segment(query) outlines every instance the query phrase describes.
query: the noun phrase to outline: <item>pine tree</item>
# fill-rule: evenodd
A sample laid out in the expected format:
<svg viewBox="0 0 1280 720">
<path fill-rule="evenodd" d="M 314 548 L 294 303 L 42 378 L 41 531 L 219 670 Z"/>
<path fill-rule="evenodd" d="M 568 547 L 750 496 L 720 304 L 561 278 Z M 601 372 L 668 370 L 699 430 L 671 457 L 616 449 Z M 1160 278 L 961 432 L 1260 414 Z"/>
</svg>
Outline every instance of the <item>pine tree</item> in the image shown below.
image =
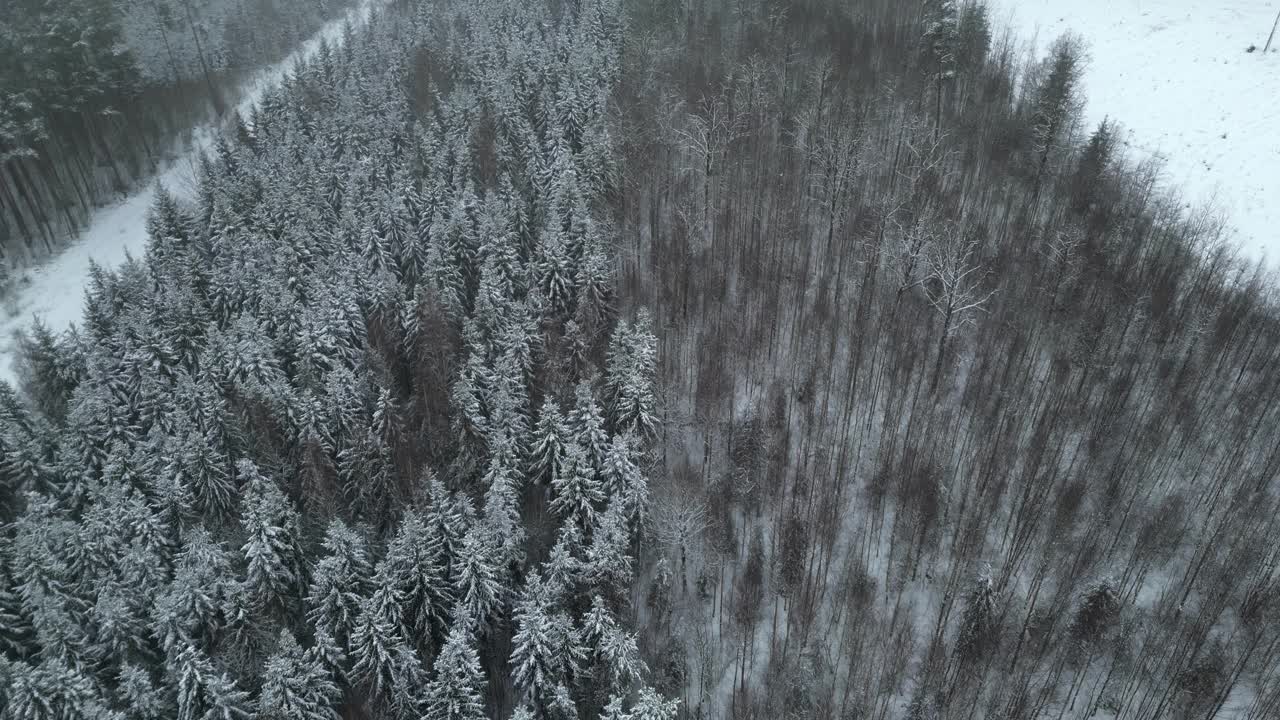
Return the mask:
<svg viewBox="0 0 1280 720">
<path fill-rule="evenodd" d="M 1063 142 L 1078 101 L 1078 85 L 1081 68 L 1083 51 L 1078 38 L 1069 34 L 1061 37 L 1053 44 L 1050 55 L 1045 61 L 1046 66 L 1044 79 L 1034 92 L 1030 128 L 1031 142 L 1035 157 L 1036 170 L 1034 194 L 1039 194 L 1050 159 Z"/>
<path fill-rule="evenodd" d="M 308 621 L 319 631 L 326 633 L 338 643 L 348 642 L 355 625 L 362 599 L 370 590 L 370 580 L 373 574 L 364 537 L 346 526 L 341 520 L 335 519 L 328 524 L 323 545 L 327 556 L 315 565 L 306 601 Z"/>
<path fill-rule="evenodd" d="M 338 714 L 334 708 L 341 698 L 341 692 L 327 668 L 315 658 L 307 655 L 287 631 L 281 631 L 277 651 L 267 660 L 264 670 L 261 697 L 256 718 L 260 720 L 336 720 Z"/>
<path fill-rule="evenodd" d="M 375 592 L 373 597 L 363 601 L 355 630 L 352 635 L 350 656 L 351 668 L 349 674 L 351 681 L 366 688 L 370 697 L 400 713 L 412 712 L 422 701 L 421 690 L 425 682 L 425 673 L 417 655 L 401 632 L 399 618 L 389 616 L 395 601 L 388 590 L 381 588 Z"/>
<path fill-rule="evenodd" d="M 993 639 L 995 624 L 998 620 L 997 595 L 992 579 L 985 574 L 976 580 L 967 593 L 955 647 L 955 654 L 963 662 L 969 662 L 987 652 Z"/>
<path fill-rule="evenodd" d="M 574 522 L 584 529 L 590 526 L 596 514 L 596 506 L 603 502 L 605 496 L 587 451 L 576 443 L 569 446 L 562 476 L 553 478 L 552 484 L 554 495 L 550 506 L 552 511 L 568 522 Z"/>
<path fill-rule="evenodd" d="M 482 720 L 486 717 L 481 697 L 486 685 L 474 639 L 465 618 L 466 610 L 460 607 L 453 612 L 456 620 L 440 653 L 435 660 L 433 677 L 427 688 L 425 720 Z"/>
<path fill-rule="evenodd" d="M 530 452 L 529 471 L 530 482 L 537 484 L 548 484 L 556 477 L 560 476 L 565 465 L 565 446 L 569 438 L 569 432 L 555 399 L 547 396 L 544 400 L 534 433 L 534 444 Z"/>
<path fill-rule="evenodd" d="M 177 650 L 173 663 L 178 694 L 177 705 L 177 720 L 244 720 L 252 716 L 252 705 L 248 693 L 238 688 L 228 675 L 217 671 L 212 662 L 204 652 L 190 644 L 185 644 Z"/>
<path fill-rule="evenodd" d="M 517 629 L 512 639 L 511 670 L 514 684 L 529 696 L 535 705 L 545 707 L 555 696 L 555 688 L 572 680 L 585 654 L 575 629 L 567 616 L 555 608 L 544 584 L 538 574 L 530 575 L 520 601 L 516 605 L 513 616 Z"/>
<path fill-rule="evenodd" d="M 439 538 L 443 549 L 443 559 L 449 580 L 456 582 L 458 564 L 466 536 L 474 519 L 475 512 L 468 498 L 449 492 L 438 478 L 431 474 L 427 480 L 428 504 L 424 518 L 427 532 L 430 536 Z"/>
<path fill-rule="evenodd" d="M 634 705 L 629 716 L 631 720 L 673 720 L 677 717 L 679 710 L 679 700 L 667 700 L 651 688 L 645 687 L 640 690 L 638 699 Z"/>
<path fill-rule="evenodd" d="M 599 720 L 630 720 L 631 714 L 624 710 L 622 698 L 617 695 L 611 695 L 608 701 L 602 710 L 600 715 Z"/>
<path fill-rule="evenodd" d="M 612 440 L 602 475 L 604 479 L 604 489 L 607 496 L 615 501 L 620 501 L 629 520 L 638 521 L 642 518 L 648 503 L 648 483 L 636 462 L 636 447 L 638 443 L 634 437 L 629 435 L 615 435 Z"/>
<path fill-rule="evenodd" d="M 172 706 L 172 700 L 163 686 L 158 687 L 148 671 L 140 666 L 129 663 L 123 663 L 117 678 L 118 682 L 116 694 L 128 709 L 128 717 L 132 720 L 159 720 L 166 718 Z"/>
<path fill-rule="evenodd" d="M 964 3 L 960 12 L 956 36 L 957 42 L 955 54 L 957 68 L 962 72 L 971 72 L 980 67 L 989 53 L 991 41 L 991 30 L 987 6 L 982 2 Z"/>
<path fill-rule="evenodd" d="M 189 495 L 197 508 L 211 518 L 220 518 L 230 513 L 235 501 L 235 486 L 229 471 L 229 463 L 221 440 L 216 432 L 211 429 L 200 430 L 189 419 L 178 419 L 174 434 L 168 438 L 165 457 L 165 471 L 174 477 L 173 482 L 182 494 Z"/>
<path fill-rule="evenodd" d="M 77 669 L 51 659 L 34 666 L 0 657 L 0 697 L 5 700 L 4 717 L 8 720 L 59 720 L 63 718 L 102 718 L 106 720 L 123 720 L 122 716 L 108 708 L 91 679 Z"/>
<path fill-rule="evenodd" d="M 564 316 L 570 313 L 575 298 L 574 289 L 575 282 L 571 252 L 568 239 L 563 231 L 551 217 L 539 235 L 540 239 L 535 266 L 538 285 L 550 306 L 557 314 Z"/>
<path fill-rule="evenodd" d="M 1070 626 L 1071 633 L 1078 640 L 1084 642 L 1096 642 L 1109 626 L 1115 622 L 1120 613 L 1121 607 L 1120 598 L 1114 583 L 1110 578 L 1104 578 L 1090 584 L 1081 595 Z"/>
<path fill-rule="evenodd" d="M 607 361 L 608 369 L 606 387 L 608 393 L 611 424 L 617 433 L 632 432 L 642 437 L 651 438 L 658 423 L 654 393 L 656 366 L 656 340 L 649 328 L 651 321 L 647 313 L 642 311 L 632 327 L 623 322 L 618 324 L 611 339 Z"/>
<path fill-rule="evenodd" d="M 633 561 L 630 553 L 631 531 L 627 523 L 623 500 L 614 498 L 608 504 L 605 511 L 597 515 L 590 533 L 590 543 L 586 549 L 582 573 L 589 584 L 613 598 L 622 598 L 633 578 Z"/>
<path fill-rule="evenodd" d="M 303 555 L 300 543 L 299 515 L 275 482 L 262 475 L 251 461 L 242 459 L 238 465 L 239 476 L 244 488 L 241 522 L 247 536 L 242 549 L 247 564 L 246 589 L 260 606 L 284 608 L 290 605 L 297 596 L 303 583 Z"/>
<path fill-rule="evenodd" d="M 465 622 L 472 624 L 483 632 L 487 629 L 490 620 L 499 607 L 503 593 L 498 581 L 499 572 L 494 563 L 492 551 L 483 540 L 478 528 L 472 528 L 465 536 L 457 558 L 454 591 L 463 615 L 454 617 L 453 623 Z"/>
<path fill-rule="evenodd" d="M 212 633 L 220 627 L 222 609 L 231 584 L 231 560 L 226 548 L 214 540 L 203 527 L 196 527 L 189 532 L 178 555 L 173 579 L 169 586 L 157 599 L 153 611 L 156 627 L 155 631 L 167 653 L 182 648 L 189 639 Z"/>
<path fill-rule="evenodd" d="M 577 441 L 586 452 L 593 471 L 601 470 L 608 451 L 609 440 L 605 428 L 604 420 L 599 406 L 596 402 L 589 383 L 582 382 L 575 388 L 575 407 L 569 418 L 570 427 Z"/>
<path fill-rule="evenodd" d="M 1100 195 L 1104 174 L 1109 168 L 1115 149 L 1114 126 L 1108 119 L 1104 119 L 1093 132 L 1079 160 L 1072 182 L 1072 208 L 1078 212 L 1083 213 L 1089 212 Z"/>
<path fill-rule="evenodd" d="M 582 553 L 582 532 L 575 523 L 564 523 L 559 530 L 556 542 L 542 568 L 547 590 L 554 602 L 561 602 L 566 598 L 575 597 L 582 574 L 582 563 L 578 556 Z"/>
<path fill-rule="evenodd" d="M 447 582 L 447 562 L 444 544 L 434 527 L 429 526 L 416 510 L 410 510 L 403 517 L 379 567 L 378 577 L 391 588 L 402 609 L 403 625 L 407 637 L 414 639 L 420 651 L 430 648 L 432 638 L 443 635 L 447 608 L 452 607 L 453 601 Z"/>
<path fill-rule="evenodd" d="M 640 657 L 636 637 L 622 629 L 606 606 L 603 597 L 597 594 L 593 596 L 591 609 L 583 616 L 582 629 L 582 641 L 592 655 L 594 674 L 603 687 L 619 692 L 625 692 L 632 682 L 639 680 L 646 671 L 644 664 Z"/>
<path fill-rule="evenodd" d="M 7 656 L 21 659 L 33 654 L 38 648 L 35 642 L 35 631 L 23 610 L 21 600 L 13 587 L 12 582 L 4 568 L 4 563 L 0 560 L 0 656 Z"/>
</svg>

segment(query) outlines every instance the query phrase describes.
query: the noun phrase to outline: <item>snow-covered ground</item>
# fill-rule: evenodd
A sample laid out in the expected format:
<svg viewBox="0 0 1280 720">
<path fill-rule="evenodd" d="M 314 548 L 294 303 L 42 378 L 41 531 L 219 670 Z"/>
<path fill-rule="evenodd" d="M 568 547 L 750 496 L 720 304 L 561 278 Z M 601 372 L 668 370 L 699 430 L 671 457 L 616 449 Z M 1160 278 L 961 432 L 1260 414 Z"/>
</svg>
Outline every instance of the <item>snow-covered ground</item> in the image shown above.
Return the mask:
<svg viewBox="0 0 1280 720">
<path fill-rule="evenodd" d="M 1086 122 L 1093 127 L 1106 116 L 1124 125 L 1129 146 L 1140 158 L 1157 153 L 1166 160 L 1165 179 L 1194 208 L 1211 207 L 1224 214 L 1247 258 L 1267 257 L 1272 268 L 1280 267 L 1280 55 L 1280 36 L 1266 55 L 1261 52 L 1280 7 L 1278 0 L 990 0 L 995 23 L 1010 22 L 1018 38 L 1034 45 L 1039 55 L 1064 31 L 1074 31 L 1085 40 L 1090 54 L 1084 80 Z"/>
<path fill-rule="evenodd" d="M 141 257 L 144 252 L 146 237 L 146 217 L 154 196 L 157 181 L 175 194 L 184 195 L 192 189 L 196 157 L 210 146 L 219 129 L 215 125 L 194 129 L 192 147 L 188 153 L 171 163 L 152 181 L 117 203 L 98 209 L 76 239 L 61 253 L 40 266 L 24 273 L 29 280 L 17 288 L 12 297 L 6 298 L 0 325 L 0 379 L 14 381 L 12 365 L 13 331 L 29 325 L 33 317 L 38 317 L 49 327 L 60 330 L 78 322 L 83 312 L 83 292 L 92 262 L 107 267 L 119 266 L 128 256 Z M 332 45 L 341 44 L 345 24 L 362 25 L 368 20 L 374 7 L 385 0 L 363 0 L 341 18 L 330 21 L 279 63 L 262 68 L 241 86 L 237 108 L 243 114 L 260 101 L 266 92 L 277 85 L 295 63 L 314 54 L 323 40 Z"/>
</svg>

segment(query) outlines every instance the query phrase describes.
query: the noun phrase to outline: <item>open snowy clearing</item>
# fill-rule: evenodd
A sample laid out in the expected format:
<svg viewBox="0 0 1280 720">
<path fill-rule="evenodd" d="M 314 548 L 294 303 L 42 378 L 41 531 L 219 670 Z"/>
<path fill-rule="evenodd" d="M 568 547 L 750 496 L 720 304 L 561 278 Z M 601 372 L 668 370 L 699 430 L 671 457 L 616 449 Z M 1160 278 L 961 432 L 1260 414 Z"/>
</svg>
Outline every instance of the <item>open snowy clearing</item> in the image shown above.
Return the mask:
<svg viewBox="0 0 1280 720">
<path fill-rule="evenodd" d="M 42 265 L 26 272 L 27 282 L 18 285 L 12 297 L 6 299 L 3 316 L 0 320 L 0 379 L 15 381 L 12 358 L 14 332 L 30 324 L 35 316 L 55 330 L 64 329 L 79 321 L 83 308 L 83 294 L 93 262 L 105 267 L 117 267 L 130 256 L 141 257 L 146 249 L 146 217 L 153 200 L 157 182 L 176 194 L 185 195 L 191 190 L 196 158 L 210 146 L 218 131 L 217 126 L 209 125 L 193 130 L 193 147 L 185 154 L 169 164 L 151 181 L 123 200 L 97 210 L 79 236 L 65 250 Z M 299 61 L 314 55 L 321 43 L 342 44 L 344 26 L 349 22 L 356 26 L 367 22 L 375 5 L 384 0 L 362 0 L 343 17 L 330 21 L 281 61 L 261 69 L 242 85 L 236 109 L 244 115 Z"/>
<path fill-rule="evenodd" d="M 1040 57 L 1052 41 L 1067 30 L 1079 34 L 1088 46 L 1088 62 L 1084 73 L 1085 119 L 1090 129 L 1107 116 L 1124 127 L 1126 143 L 1139 159 L 1157 155 L 1164 159 L 1166 187 L 1178 190 L 1191 209 L 1209 207 L 1224 214 L 1247 258 L 1267 257 L 1271 268 L 1280 267 L 1280 54 L 1278 41 L 1266 55 L 1261 52 L 1280 8 L 1280 0 L 1039 0 L 992 0 L 994 24 L 1009 22 L 1020 40 L 1030 43 Z"/>
</svg>

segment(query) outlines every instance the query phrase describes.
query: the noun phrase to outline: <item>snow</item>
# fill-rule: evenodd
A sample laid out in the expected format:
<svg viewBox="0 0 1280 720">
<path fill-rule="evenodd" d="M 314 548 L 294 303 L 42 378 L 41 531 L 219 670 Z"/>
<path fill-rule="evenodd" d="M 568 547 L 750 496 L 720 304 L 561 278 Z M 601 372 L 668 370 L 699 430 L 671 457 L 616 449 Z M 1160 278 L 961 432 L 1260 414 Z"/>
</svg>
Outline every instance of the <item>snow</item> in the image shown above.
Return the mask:
<svg viewBox="0 0 1280 720">
<path fill-rule="evenodd" d="M 0 379 L 15 382 L 12 364 L 13 334 L 37 317 L 51 329 L 64 330 L 79 320 L 83 311 L 83 292 L 92 262 L 107 267 L 117 267 L 129 257 L 140 257 L 144 254 L 146 238 L 146 217 L 152 203 L 157 182 L 176 195 L 187 196 L 192 188 L 196 158 L 211 146 L 220 128 L 212 124 L 193 129 L 192 145 L 186 154 L 171 163 L 150 182 L 119 202 L 96 210 L 77 239 L 61 253 L 42 265 L 25 273 L 26 281 L 16 281 L 13 295 L 5 300 L 4 312 L 0 320 Z M 298 61 L 311 57 L 323 42 L 340 46 L 346 22 L 358 27 L 367 22 L 374 8 L 386 0 L 362 0 L 341 18 L 330 21 L 278 63 L 260 69 L 241 86 L 236 110 L 245 115 L 262 99 L 266 92 L 277 85 Z"/>
<path fill-rule="evenodd" d="M 1056 37 L 1069 29 L 1084 38 L 1090 58 L 1083 77 L 1086 100 L 1085 121 L 1092 128 L 1106 116 L 1121 123 L 1127 131 L 1126 140 L 1136 160 L 1158 155 L 1165 160 L 1166 187 L 1179 193 L 1190 209 L 1210 208 L 1224 215 L 1247 259 L 1267 258 L 1272 268 L 1280 266 L 1280 113 L 1280 40 L 1265 55 L 1261 52 L 1280 9 L 1279 0 L 990 0 L 995 25 L 1010 21 L 1017 37 L 1033 44 L 1039 57 Z"/>
</svg>

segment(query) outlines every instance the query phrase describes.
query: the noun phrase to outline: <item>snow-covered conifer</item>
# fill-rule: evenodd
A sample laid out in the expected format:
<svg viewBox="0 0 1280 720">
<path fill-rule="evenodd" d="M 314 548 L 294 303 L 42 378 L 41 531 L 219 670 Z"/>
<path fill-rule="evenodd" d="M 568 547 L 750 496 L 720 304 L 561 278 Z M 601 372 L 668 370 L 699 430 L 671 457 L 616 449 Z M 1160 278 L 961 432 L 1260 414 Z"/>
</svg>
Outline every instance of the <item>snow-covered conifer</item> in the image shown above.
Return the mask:
<svg viewBox="0 0 1280 720">
<path fill-rule="evenodd" d="M 494 562 L 492 549 L 486 545 L 480 528 L 472 528 L 466 533 L 455 561 L 454 594 L 465 617 L 454 617 L 452 623 L 467 622 L 482 630 L 488 627 L 490 619 L 499 607 L 503 594 L 499 581 L 500 573 Z"/>
<path fill-rule="evenodd" d="M 565 521 L 577 523 L 584 529 L 589 527 L 595 516 L 597 507 L 606 498 L 587 450 L 575 442 L 568 447 L 562 474 L 552 479 L 553 497 L 550 508 Z"/>
<path fill-rule="evenodd" d="M 310 586 L 306 597 L 307 619 L 317 631 L 324 632 L 341 644 L 350 638 L 360 610 L 361 598 L 367 594 L 373 570 L 369 560 L 367 546 L 363 535 L 349 528 L 340 519 L 330 521 L 323 543 L 326 556 L 314 566 Z"/>
<path fill-rule="evenodd" d="M 338 714 L 335 707 L 341 698 L 341 692 L 327 668 L 313 657 L 307 655 L 288 631 L 282 631 L 275 652 L 267 661 L 263 670 L 263 684 L 256 718 L 260 720 L 336 720 Z"/>
<path fill-rule="evenodd" d="M 349 676 L 353 682 L 366 688 L 371 696 L 401 712 L 411 710 L 422 701 L 421 693 L 426 678 L 420 659 L 403 634 L 397 617 L 387 617 L 393 596 L 384 588 L 380 599 L 376 590 L 374 597 L 363 601 L 351 643 Z"/>
<path fill-rule="evenodd" d="M 401 608 L 401 620 L 407 637 L 422 650 L 432 646 L 432 636 L 442 636 L 446 625 L 447 609 L 452 607 L 453 599 L 447 580 L 447 561 L 444 544 L 436 529 L 427 524 L 416 510 L 410 510 L 402 518 L 379 566 L 379 580 L 388 584 Z"/>
<path fill-rule="evenodd" d="M 529 470 L 529 479 L 533 484 L 546 484 L 563 472 L 565 461 L 565 445 L 569 441 L 570 433 L 557 403 L 553 397 L 546 397 L 543 403 L 534 432 L 534 443 L 530 451 Z"/>
<path fill-rule="evenodd" d="M 679 710 L 679 700 L 666 700 L 657 692 L 651 688 L 645 687 L 640 690 L 638 698 L 632 708 L 630 715 L 630 720 L 673 720 L 677 717 Z"/>
<path fill-rule="evenodd" d="M 275 482 L 261 474 L 250 460 L 241 460 L 237 467 L 243 488 L 241 522 L 246 535 L 242 550 L 247 565 L 245 583 L 245 589 L 263 606 L 282 607 L 292 602 L 299 594 L 303 585 L 304 564 L 300 541 L 299 515 Z"/>
<path fill-rule="evenodd" d="M 425 720 L 482 720 L 486 718 L 482 696 L 486 683 L 469 623 L 460 617 L 468 611 L 459 607 L 453 614 L 460 619 L 454 623 L 446 641 L 435 661 L 433 676 L 426 689 L 426 705 Z"/>
<path fill-rule="evenodd" d="M 532 574 L 512 615 L 517 629 L 512 639 L 511 670 L 514 683 L 531 698 L 534 704 L 547 704 L 554 696 L 555 687 L 572 679 L 585 655 L 577 631 L 565 613 L 555 607 L 539 575 Z"/>
<path fill-rule="evenodd" d="M 569 417 L 569 425 L 579 445 L 586 451 L 588 460 L 595 471 L 601 470 L 608 452 L 609 441 L 602 412 L 592 392 L 590 384 L 584 381 L 579 383 L 575 389 L 575 406 Z"/>
</svg>

